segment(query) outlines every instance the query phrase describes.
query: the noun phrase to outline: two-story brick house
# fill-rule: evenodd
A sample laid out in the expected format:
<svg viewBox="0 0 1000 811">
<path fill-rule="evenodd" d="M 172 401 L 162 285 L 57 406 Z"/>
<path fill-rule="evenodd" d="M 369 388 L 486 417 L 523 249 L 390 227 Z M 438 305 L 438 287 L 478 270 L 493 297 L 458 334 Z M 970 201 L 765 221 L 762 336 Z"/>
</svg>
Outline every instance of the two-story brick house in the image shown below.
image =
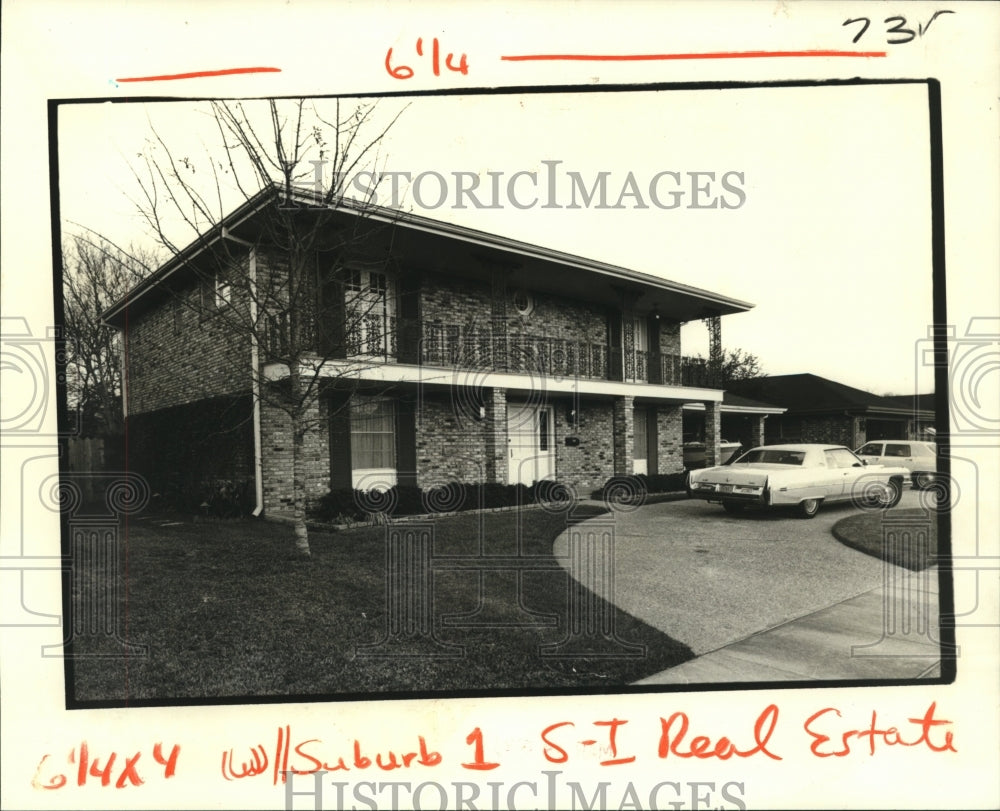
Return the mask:
<svg viewBox="0 0 1000 811">
<path fill-rule="evenodd" d="M 320 384 L 302 451 L 308 497 L 315 498 L 334 488 L 372 489 L 398 483 L 428 488 L 451 481 L 527 484 L 550 477 L 587 494 L 615 475 L 681 471 L 683 404 L 704 404 L 708 461 L 718 456 L 721 391 L 691 384 L 682 367 L 680 329 L 683 322 L 749 310 L 751 304 L 649 275 L 415 215 L 342 203 L 326 212 L 333 228 L 367 222 L 367 261 L 350 262 L 333 276 L 321 251 L 316 258 L 315 306 L 297 314 L 300 324 L 308 322 L 317 348 L 310 370 Z M 258 510 L 274 517 L 288 511 L 291 497 L 291 424 L 287 415 L 258 394 L 261 386 L 280 386 L 290 373 L 283 351 L 291 314 L 260 305 L 252 316 L 268 327 L 263 336 L 234 334 L 201 310 L 183 305 L 196 299 L 227 307 L 238 293 L 225 278 L 208 284 L 195 271 L 201 258 L 222 245 L 253 285 L 273 284 L 286 266 L 279 249 L 268 241 L 261 223 L 277 194 L 268 189 L 239 208 L 108 310 L 104 319 L 123 334 L 130 467 L 151 478 L 154 489 L 175 477 L 254 481 Z"/>
</svg>

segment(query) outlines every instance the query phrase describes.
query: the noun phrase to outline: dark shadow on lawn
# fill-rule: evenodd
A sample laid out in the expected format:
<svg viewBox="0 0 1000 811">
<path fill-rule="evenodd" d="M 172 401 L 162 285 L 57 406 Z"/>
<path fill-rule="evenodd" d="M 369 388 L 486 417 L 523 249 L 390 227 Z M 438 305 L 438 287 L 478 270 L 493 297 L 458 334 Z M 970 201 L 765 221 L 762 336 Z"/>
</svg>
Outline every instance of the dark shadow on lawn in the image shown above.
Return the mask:
<svg viewBox="0 0 1000 811">
<path fill-rule="evenodd" d="M 894 509 L 885 511 L 864 512 L 844 518 L 833 526 L 832 533 L 843 544 L 866 554 L 912 571 L 921 571 L 937 563 L 939 559 L 937 524 L 937 515 L 921 509 Z"/>
<path fill-rule="evenodd" d="M 336 699 L 443 695 L 613 691 L 694 657 L 688 647 L 590 593 L 571 580 L 552 555 L 553 540 L 567 528 L 568 513 L 531 510 L 463 514 L 400 526 L 433 529 L 433 566 L 425 569 L 427 592 L 407 587 L 410 603 L 401 606 L 398 581 L 387 577 L 387 526 L 362 527 L 335 533 L 311 532 L 312 558 L 295 556 L 290 528 L 273 523 L 248 521 L 192 521 L 153 516 L 130 519 L 122 556 L 119 601 L 108 590 L 108 578 L 95 571 L 75 571 L 73 603 L 79 621 L 96 605 L 114 605 L 114 633 L 94 629 L 75 638 L 68 694 L 70 707 L 129 705 L 286 698 Z M 601 514 L 601 508 L 575 504 L 573 520 Z M 121 657 L 124 642 L 148 647 L 145 655 Z M 489 563 L 465 565 L 476 555 L 489 555 Z M 504 563 L 518 556 L 515 568 Z"/>
</svg>

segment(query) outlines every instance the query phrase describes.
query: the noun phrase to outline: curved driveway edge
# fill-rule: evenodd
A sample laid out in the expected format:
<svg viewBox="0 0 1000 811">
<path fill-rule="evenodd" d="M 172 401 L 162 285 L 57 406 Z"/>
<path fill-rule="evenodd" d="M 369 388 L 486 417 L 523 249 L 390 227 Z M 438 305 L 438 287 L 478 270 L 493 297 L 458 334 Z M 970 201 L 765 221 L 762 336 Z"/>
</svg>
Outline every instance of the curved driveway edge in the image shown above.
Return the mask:
<svg viewBox="0 0 1000 811">
<path fill-rule="evenodd" d="M 698 657 L 727 647 L 720 669 L 699 658 L 640 683 L 708 682 L 854 678 L 905 678 L 933 674 L 937 661 L 937 570 L 912 573 L 842 545 L 831 534 L 833 524 L 857 510 L 850 505 L 828 506 L 810 521 L 780 511 L 728 515 L 718 506 L 691 499 L 647 505 L 631 512 L 614 512 L 614 578 L 603 579 L 594 589 L 608 601 L 690 647 Z M 880 640 L 887 595 L 898 593 L 900 583 L 908 584 L 906 611 L 918 610 L 924 619 L 913 623 L 912 645 L 880 656 L 860 656 L 858 648 Z M 577 580 L 587 580 L 568 554 L 568 532 L 555 539 L 554 554 Z M 917 493 L 905 492 L 899 507 L 918 506 Z M 901 677 L 892 661 L 915 658 Z M 745 642 L 739 650 L 727 646 Z"/>
</svg>

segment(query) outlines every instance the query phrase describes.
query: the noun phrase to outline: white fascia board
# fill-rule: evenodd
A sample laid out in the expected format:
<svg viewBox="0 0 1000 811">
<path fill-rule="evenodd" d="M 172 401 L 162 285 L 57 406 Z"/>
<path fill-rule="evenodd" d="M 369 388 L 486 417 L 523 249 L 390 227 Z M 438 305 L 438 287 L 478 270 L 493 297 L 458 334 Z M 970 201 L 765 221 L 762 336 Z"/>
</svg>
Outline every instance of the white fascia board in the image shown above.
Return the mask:
<svg viewBox="0 0 1000 811">
<path fill-rule="evenodd" d="M 748 414 L 781 414 L 786 412 L 787 408 L 775 407 L 760 407 L 740 406 L 723 404 L 720 408 L 721 412 L 725 413 Z M 692 403 L 687 403 L 682 407 L 686 410 L 704 410 L 704 405 L 700 402 L 694 402 Z"/>
<path fill-rule="evenodd" d="M 554 394 L 574 394 L 606 397 L 631 396 L 648 400 L 721 402 L 723 394 L 721 390 L 691 387 L 578 378 L 563 378 L 550 376 L 454 369 L 404 364 L 368 362 L 351 360 L 328 360 L 316 366 L 304 369 L 303 374 L 312 375 L 316 370 L 320 377 L 382 383 L 406 383 L 446 387 L 503 388 L 513 392 L 542 392 Z M 264 367 L 265 379 L 277 381 L 288 376 L 288 366 L 281 363 L 271 363 Z"/>
</svg>

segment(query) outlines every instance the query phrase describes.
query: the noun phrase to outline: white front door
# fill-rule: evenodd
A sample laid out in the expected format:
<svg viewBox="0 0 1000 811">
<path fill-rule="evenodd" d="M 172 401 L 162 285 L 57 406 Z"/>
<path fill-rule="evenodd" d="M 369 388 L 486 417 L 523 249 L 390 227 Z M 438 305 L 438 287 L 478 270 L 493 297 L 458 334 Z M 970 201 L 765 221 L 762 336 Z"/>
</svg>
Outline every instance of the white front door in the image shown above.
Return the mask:
<svg viewBox="0 0 1000 811">
<path fill-rule="evenodd" d="M 507 415 L 508 463 L 508 481 L 512 484 L 522 483 L 526 485 L 550 476 L 554 473 L 554 444 L 553 431 L 554 425 L 552 408 L 548 406 L 537 407 L 508 403 Z"/>
<path fill-rule="evenodd" d="M 633 473 L 637 475 L 648 475 L 648 464 L 647 459 L 648 455 L 647 410 L 642 407 L 635 407 L 633 413 L 634 442 L 633 447 Z"/>
</svg>

